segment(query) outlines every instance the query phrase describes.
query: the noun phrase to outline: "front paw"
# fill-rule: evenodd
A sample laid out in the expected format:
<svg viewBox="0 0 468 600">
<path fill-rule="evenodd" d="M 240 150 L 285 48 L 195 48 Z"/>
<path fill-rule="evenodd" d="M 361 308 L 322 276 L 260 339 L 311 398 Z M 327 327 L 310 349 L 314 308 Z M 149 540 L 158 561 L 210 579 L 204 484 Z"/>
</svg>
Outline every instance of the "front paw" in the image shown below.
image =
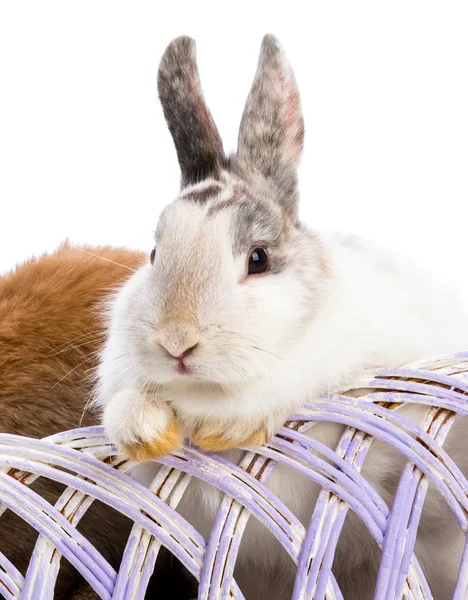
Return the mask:
<svg viewBox="0 0 468 600">
<path fill-rule="evenodd" d="M 261 446 L 266 443 L 269 437 L 266 428 L 262 427 L 252 428 L 247 428 L 243 431 L 236 431 L 236 428 L 225 425 L 209 423 L 203 423 L 191 437 L 192 443 L 205 451 L 214 452 L 218 452 L 240 447 L 255 447 Z"/>
<path fill-rule="evenodd" d="M 141 462 L 157 458 L 167 454 L 181 447 L 182 443 L 182 433 L 180 424 L 168 404 L 152 397 L 143 394 L 136 390 L 128 390 L 118 393 L 105 407 L 103 417 L 103 423 L 110 440 L 117 445 L 119 451 L 132 460 Z"/>
</svg>

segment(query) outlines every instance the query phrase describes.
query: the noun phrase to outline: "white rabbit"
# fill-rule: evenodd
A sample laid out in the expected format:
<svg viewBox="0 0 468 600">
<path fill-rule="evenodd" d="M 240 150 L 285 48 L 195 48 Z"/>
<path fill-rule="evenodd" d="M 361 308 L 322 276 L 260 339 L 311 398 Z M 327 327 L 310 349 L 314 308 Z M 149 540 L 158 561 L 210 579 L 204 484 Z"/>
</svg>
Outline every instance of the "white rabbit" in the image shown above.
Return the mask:
<svg viewBox="0 0 468 600">
<path fill-rule="evenodd" d="M 262 445 L 305 401 L 311 402 L 326 390 L 335 390 L 368 368 L 400 365 L 417 358 L 465 349 L 467 338 L 466 319 L 452 290 L 380 250 L 349 236 L 323 235 L 310 231 L 298 218 L 297 168 L 303 147 L 303 123 L 295 77 L 276 39 L 268 34 L 263 41 L 258 67 L 241 122 L 237 153 L 226 158 L 217 129 L 205 104 L 199 82 L 193 40 L 184 36 L 171 42 L 162 59 L 158 79 L 160 100 L 176 147 L 182 175 L 180 195 L 160 214 L 151 260 L 126 282 L 112 302 L 107 338 L 98 373 L 97 401 L 103 408 L 103 422 L 111 439 L 132 459 L 147 460 L 177 448 L 184 437 L 205 450 L 226 451 L 235 459 L 242 454 L 233 447 Z M 292 564 L 271 534 L 251 517 L 240 550 L 237 576 L 247 598 L 286 598 L 291 592 Z M 441 521 L 443 506 L 435 495 L 429 495 L 417 549 L 437 598 L 448 598 L 454 583 L 461 540 L 451 517 Z M 356 517 L 349 514 L 338 550 L 334 570 L 345 598 L 370 599 L 380 552 Z M 279 466 L 269 481 L 269 487 L 308 525 L 318 486 Z M 403 462 L 394 452 L 376 443 L 367 458 L 364 473 L 387 501 L 391 500 Z M 180 510 L 206 535 L 222 496 L 201 482 L 194 482 Z M 321 424 L 309 433 L 333 447 L 343 430 L 339 425 Z M 425 411 L 406 411 L 419 421 Z M 438 526 L 430 525 L 432 514 L 438 515 Z"/>
</svg>

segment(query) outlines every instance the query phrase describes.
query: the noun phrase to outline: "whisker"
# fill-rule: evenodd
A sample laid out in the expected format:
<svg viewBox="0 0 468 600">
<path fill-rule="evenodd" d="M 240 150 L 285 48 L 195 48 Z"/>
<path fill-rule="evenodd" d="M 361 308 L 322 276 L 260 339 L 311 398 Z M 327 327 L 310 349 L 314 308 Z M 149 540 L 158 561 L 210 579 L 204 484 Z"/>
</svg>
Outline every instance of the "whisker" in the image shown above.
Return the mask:
<svg viewBox="0 0 468 600">
<path fill-rule="evenodd" d="M 112 260 L 96 254 L 86 250 L 82 248 L 80 248 L 81 251 L 85 253 L 105 261 L 116 265 L 131 271 L 131 272 L 136 273 L 138 269 L 135 269 Z"/>
<path fill-rule="evenodd" d="M 80 340 L 89 336 L 89 337 L 97 335 L 102 331 L 102 335 L 104 335 L 104 331 L 100 330 L 95 330 L 95 331 L 84 333 L 86 334 L 79 335 L 75 338 L 73 342 L 68 341 L 58 345 L 52 350 L 48 353 L 44 355 L 44 357 L 48 357 L 49 356 L 54 355 L 55 352 L 59 353 L 65 347 L 71 345 Z"/>
<path fill-rule="evenodd" d="M 67 377 L 86 362 L 91 359 L 89 355 L 84 359 L 84 360 L 70 370 L 52 386 L 49 390 L 49 392 L 51 391 L 58 385 Z"/>
<path fill-rule="evenodd" d="M 77 336 L 73 342 L 67 341 L 57 346 L 49 352 L 42 356 L 45 357 L 55 356 L 72 349 L 80 347 L 89 343 L 90 344 L 96 343 L 109 334 L 105 328 L 96 330 Z M 127 326 L 125 327 L 112 327 L 112 331 L 139 332 L 139 328 Z M 85 341 L 78 344 L 75 343 L 84 339 Z M 91 336 L 99 336 L 91 340 Z"/>
<path fill-rule="evenodd" d="M 56 352 L 51 353 L 44 355 L 45 357 L 56 356 L 57 356 L 69 350 L 73 350 L 79 348 L 88 344 L 92 344 L 101 341 L 102 337 L 98 337 L 100 338 L 90 339 L 92 340 L 87 340 L 79 344 L 72 344 Z"/>
<path fill-rule="evenodd" d="M 257 341 L 255 337 L 247 334 L 232 331 L 224 329 L 225 328 L 219 327 L 224 333 L 234 335 L 241 338 L 248 343 L 253 349 L 264 352 L 280 360 L 282 360 L 299 371 L 301 371 L 301 369 L 280 355 L 267 350 L 257 345 Z"/>
<path fill-rule="evenodd" d="M 92 401 L 92 397 L 90 396 L 87 400 L 85 404 L 79 420 L 78 428 L 81 428 L 82 426 L 83 420 L 86 413 L 90 408 L 93 403 Z"/>
<path fill-rule="evenodd" d="M 252 348 L 266 353 L 270 355 L 283 361 L 299 371 L 301 371 L 301 369 L 292 363 L 285 359 L 279 355 L 276 354 L 257 346 L 253 345 L 252 344 Z"/>
</svg>

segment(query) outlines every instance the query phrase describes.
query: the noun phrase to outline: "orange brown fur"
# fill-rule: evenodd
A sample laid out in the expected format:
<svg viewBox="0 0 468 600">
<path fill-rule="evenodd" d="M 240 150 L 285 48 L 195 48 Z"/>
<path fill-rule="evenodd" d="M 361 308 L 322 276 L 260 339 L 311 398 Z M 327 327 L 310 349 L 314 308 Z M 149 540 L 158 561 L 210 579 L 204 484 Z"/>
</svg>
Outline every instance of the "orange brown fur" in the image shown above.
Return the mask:
<svg viewBox="0 0 468 600">
<path fill-rule="evenodd" d="M 182 432 L 180 423 L 175 419 L 168 425 L 165 432 L 149 443 L 142 442 L 135 444 L 128 444 L 123 447 L 123 453 L 132 460 L 142 462 L 161 457 L 181 447 L 182 443 Z"/>
<path fill-rule="evenodd" d="M 198 433 L 192 436 L 191 441 L 202 450 L 213 452 L 219 452 L 238 447 L 260 446 L 266 443 L 267 439 L 267 435 L 265 431 L 258 431 L 244 437 L 234 438 L 221 435 L 205 435 L 201 433 Z"/>
<path fill-rule="evenodd" d="M 131 273 L 127 268 L 91 256 L 80 249 L 64 243 L 55 253 L 28 261 L 0 279 L 0 431 L 34 437 L 43 437 L 62 430 L 78 427 L 91 390 L 92 379 L 89 375 L 96 365 L 97 353 L 104 339 L 103 324 L 99 315 L 99 305 L 114 288 L 126 280 Z M 117 568 L 130 525 L 127 519 L 95 501 L 78 527 L 104 554 L 113 567 Z M 24 574 L 37 534 L 8 510 L 0 519 L 0 549 Z M 140 253 L 108 248 L 85 248 L 90 252 L 133 269 L 138 267 L 147 258 Z M 56 598 L 70 598 L 79 575 L 63 560 L 56 589 Z M 41 478 L 32 487 L 50 502 L 54 503 L 63 488 L 59 485 Z M 83 414 L 82 426 L 96 424 L 99 416 L 88 411 Z"/>
<path fill-rule="evenodd" d="M 28 261 L 0 279 L 0 431 L 9 432 L 36 437 L 42 437 L 69 427 L 78 427 L 91 387 L 91 373 L 96 364 L 96 353 L 100 348 L 104 338 L 104 330 L 99 305 L 115 288 L 129 278 L 130 270 L 107 261 L 112 260 L 132 269 L 137 268 L 145 260 L 142 254 L 119 249 L 101 248 L 85 249 L 108 260 L 102 260 L 84 252 L 79 248 L 64 244 L 55 253 Z M 83 416 L 83 426 L 96 422 L 96 416 L 85 412 Z"/>
</svg>

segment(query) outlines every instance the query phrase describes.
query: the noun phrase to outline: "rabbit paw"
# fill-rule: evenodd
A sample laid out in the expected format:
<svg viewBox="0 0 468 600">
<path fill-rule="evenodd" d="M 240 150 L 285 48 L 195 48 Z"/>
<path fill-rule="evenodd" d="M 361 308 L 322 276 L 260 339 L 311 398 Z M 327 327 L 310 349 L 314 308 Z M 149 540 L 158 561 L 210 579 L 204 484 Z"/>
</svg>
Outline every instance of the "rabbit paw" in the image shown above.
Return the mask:
<svg viewBox="0 0 468 600">
<path fill-rule="evenodd" d="M 168 404 L 143 394 L 136 390 L 128 390 L 118 393 L 104 408 L 103 423 L 110 440 L 115 443 L 120 451 L 131 460 L 141 462 L 157 458 L 167 454 L 182 446 L 181 426 Z"/>
<path fill-rule="evenodd" d="M 230 427 L 222 428 L 208 424 L 200 427 L 191 438 L 192 443 L 204 451 L 215 452 L 219 452 L 238 447 L 260 446 L 266 443 L 268 439 L 268 434 L 266 429 L 260 428 L 253 430 L 244 432 L 243 434 L 237 433 Z"/>
</svg>

